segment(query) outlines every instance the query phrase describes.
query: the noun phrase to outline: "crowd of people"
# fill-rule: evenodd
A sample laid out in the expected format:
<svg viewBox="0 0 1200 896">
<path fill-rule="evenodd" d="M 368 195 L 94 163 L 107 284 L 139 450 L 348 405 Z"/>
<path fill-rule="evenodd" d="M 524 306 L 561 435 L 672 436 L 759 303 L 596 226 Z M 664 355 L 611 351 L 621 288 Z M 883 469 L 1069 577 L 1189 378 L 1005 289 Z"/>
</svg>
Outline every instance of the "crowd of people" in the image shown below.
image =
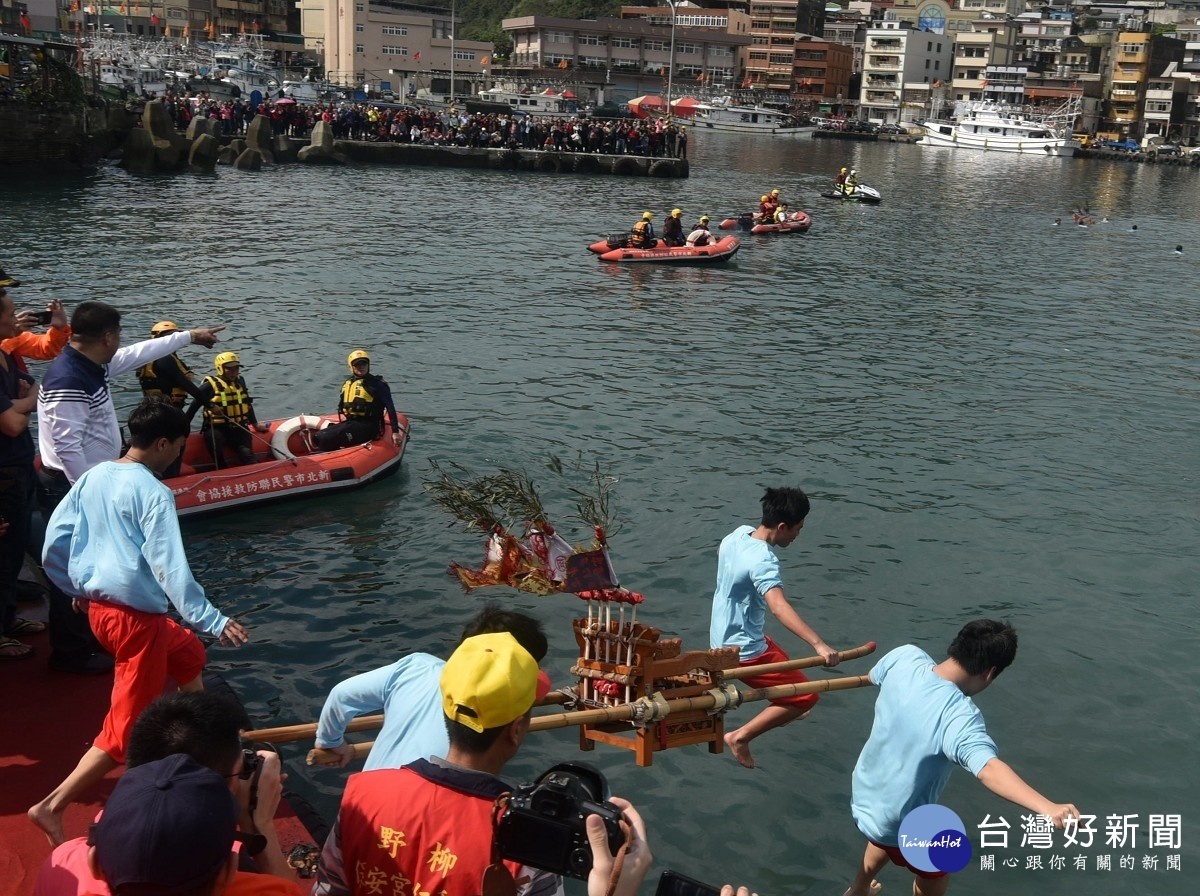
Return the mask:
<svg viewBox="0 0 1200 896">
<path fill-rule="evenodd" d="M 206 653 L 196 630 L 231 648 L 249 643 L 247 628 L 212 605 L 191 572 L 170 489 L 159 480 L 182 451 L 191 426 L 164 377 L 128 417 L 130 443 L 122 449 L 109 378 L 134 368 L 153 375 L 157 363 L 192 343 L 214 348 L 221 326 L 184 330 L 164 320 L 145 341 L 121 347 L 121 314 L 102 302 L 83 302 L 68 325 L 62 303 L 50 302 L 46 324 L 58 334 L 27 338 L 42 316 L 15 312 L 10 290 L 21 284 L 0 272 L 0 496 L 6 527 L 0 533 L 6 659 L 31 655 L 10 633 L 28 622 L 12 614 L 19 563 L 33 546 L 51 583 L 51 636 L 64 611 L 81 621 L 71 634 L 114 669 L 112 697 L 101 731 L 72 772 L 27 814 L 56 847 L 38 876 L 38 896 L 218 896 L 299 896 L 304 891 L 281 852 L 273 821 L 283 782 L 278 755 L 241 748 L 240 730 L 249 726 L 237 705 L 202 690 Z M 385 719 L 365 769 L 349 778 L 318 865 L 311 896 L 369 896 L 387 891 L 448 896 L 558 896 L 564 869 L 531 867 L 499 847 L 494 828 L 511 787 L 500 775 L 526 742 L 534 707 L 552 685 L 541 665 L 549 645 L 538 620 L 488 604 L 469 621 L 448 660 L 418 652 L 344 681 L 332 690 L 320 714 L 314 744 L 345 766 L 354 752 L 344 737 L 354 716 L 382 710 Z M 1002 760 L 974 700 L 1016 658 L 1017 634 L 1006 622 L 981 618 L 963 626 L 940 663 L 912 644 L 892 649 L 873 666 L 869 678 L 879 688 L 873 727 L 853 772 L 851 814 L 867 843 L 846 896 L 872 896 L 881 887 L 875 878 L 889 861 L 913 871 L 916 896 L 941 896 L 950 875 L 909 865 L 897 841 L 907 812 L 937 801 L 955 764 L 968 769 L 987 789 L 1063 827 L 1080 819 L 1076 806 L 1043 797 Z M 777 670 L 789 655 L 765 631 L 767 612 L 831 667 L 842 657 L 793 606 L 785 592 L 777 552 L 799 539 L 812 506 L 801 488 L 767 488 L 757 523 L 737 527 L 719 545 L 710 622 L 710 648 L 736 648 L 748 688 L 766 688 L 808 681 L 801 670 Z M 589 849 L 588 896 L 635 896 L 653 862 L 646 824 L 629 800 L 610 798 L 619 837 L 596 811 L 586 812 L 581 828 Z M 766 733 L 809 716 L 819 698 L 806 693 L 774 698 L 746 723 L 724 734 L 724 742 L 739 765 L 754 769 L 753 742 Z M 120 764 L 128 767 L 87 838 L 66 838 L 63 810 Z M 48 511 L 46 535 L 39 546 L 30 545 L 33 445 L 27 422 L 36 409 Z M 366 351 L 354 351 L 341 395 L 344 408 L 365 402 L 372 418 L 380 414 Z M 236 354 L 224 351 L 215 362 L 225 386 L 239 393 L 223 405 L 198 386 L 195 402 L 228 410 L 245 403 Z M 53 357 L 39 390 L 19 351 Z M 336 444 L 380 433 L 349 425 L 331 438 Z M 186 371 L 177 358 L 161 370 Z M 172 605 L 186 626 L 169 618 Z"/>
<path fill-rule="evenodd" d="M 306 138 L 319 121 L 326 122 L 336 139 L 481 148 L 497 148 L 687 158 L 688 126 L 665 120 L 595 119 L 582 116 L 567 118 L 428 110 L 364 102 L 332 101 L 309 104 L 267 99 L 255 106 L 248 100 L 224 100 L 205 95 L 177 95 L 169 93 L 163 98 L 166 109 L 178 129 L 185 130 L 196 116 L 219 120 L 223 135 L 242 136 L 256 116 L 265 116 L 271 121 L 273 133 Z"/>
</svg>

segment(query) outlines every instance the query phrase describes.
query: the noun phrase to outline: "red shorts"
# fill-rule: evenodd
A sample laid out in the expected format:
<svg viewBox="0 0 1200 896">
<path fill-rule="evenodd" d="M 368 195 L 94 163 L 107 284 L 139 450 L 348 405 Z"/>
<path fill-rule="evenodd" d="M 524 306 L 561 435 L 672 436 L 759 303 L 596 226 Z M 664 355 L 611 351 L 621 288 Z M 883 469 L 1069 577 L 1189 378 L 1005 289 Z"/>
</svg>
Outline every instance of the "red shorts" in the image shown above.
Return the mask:
<svg viewBox="0 0 1200 896">
<path fill-rule="evenodd" d="M 206 662 L 205 648 L 194 633 L 176 623 L 165 614 L 147 613 L 112 603 L 93 601 L 89 603 L 88 617 L 93 631 L 102 647 L 115 657 L 114 680 L 109 711 L 94 744 L 118 763 L 123 763 L 130 730 L 144 708 L 163 692 L 169 678 L 180 684 L 191 681 L 201 674 Z"/>
<path fill-rule="evenodd" d="M 803 683 L 810 680 L 800 670 L 787 670 L 739 679 L 749 688 L 759 689 L 787 684 Z M 767 650 L 759 656 L 740 663 L 740 668 L 745 668 L 787 661 L 789 657 L 770 637 L 766 637 Z M 806 710 L 811 709 L 819 700 L 818 694 L 812 693 L 774 699 L 769 702 L 773 705 L 800 708 Z"/>
<path fill-rule="evenodd" d="M 929 879 L 935 879 L 946 876 L 948 872 L 928 872 L 915 868 L 905 859 L 899 846 L 886 846 L 873 841 L 868 841 L 873 845 L 885 851 L 893 864 L 907 869 L 920 878 Z"/>
</svg>

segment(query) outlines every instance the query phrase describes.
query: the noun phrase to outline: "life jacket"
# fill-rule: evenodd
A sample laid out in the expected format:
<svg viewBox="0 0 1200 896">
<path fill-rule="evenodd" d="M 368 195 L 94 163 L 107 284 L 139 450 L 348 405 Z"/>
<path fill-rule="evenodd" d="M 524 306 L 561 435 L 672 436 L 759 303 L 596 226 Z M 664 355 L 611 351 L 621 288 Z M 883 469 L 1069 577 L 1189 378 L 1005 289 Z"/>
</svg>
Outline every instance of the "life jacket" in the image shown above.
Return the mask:
<svg viewBox="0 0 1200 896">
<path fill-rule="evenodd" d="M 339 818 L 343 863 L 351 893 L 369 893 L 378 881 L 403 881 L 404 892 L 436 894 L 440 896 L 476 896 L 480 893 L 484 870 L 491 864 L 493 833 L 492 813 L 495 798 L 507 788 L 498 779 L 488 778 L 472 783 L 473 790 L 457 789 L 454 772 L 432 766 L 424 759 L 399 769 L 377 769 L 352 775 L 346 784 Z M 503 862 L 515 876 L 521 872 L 519 862 Z"/>
<path fill-rule="evenodd" d="M 229 383 L 222 377 L 210 375 L 205 377 L 203 382 L 212 388 L 214 396 L 204 409 L 205 425 L 234 423 L 245 424 L 250 416 L 252 403 L 243 379 L 239 376 L 234 384 Z"/>
<path fill-rule="evenodd" d="M 711 235 L 708 230 L 697 225 L 689 234 L 686 240 L 686 245 L 702 247 L 710 244 L 711 240 Z"/>
<path fill-rule="evenodd" d="M 640 220 L 633 226 L 631 242 L 636 247 L 644 247 L 651 241 L 650 232 L 650 222 L 644 220 Z"/>
<path fill-rule="evenodd" d="M 187 391 L 177 386 L 171 386 L 169 393 L 164 389 L 165 383 L 160 382 L 154 367 L 154 362 L 150 362 L 138 369 L 137 374 L 144 396 L 161 395 L 166 395 L 172 405 L 181 409 L 186 402 L 189 395 Z M 190 380 L 194 380 L 194 372 L 184 364 L 176 354 L 172 353 L 167 359 L 175 363 L 182 374 Z"/>
<path fill-rule="evenodd" d="M 341 398 L 339 404 L 339 412 L 349 419 L 382 421 L 384 410 L 381 402 L 376 399 L 366 387 L 366 380 L 372 377 L 351 377 L 344 382 L 341 391 Z"/>
</svg>

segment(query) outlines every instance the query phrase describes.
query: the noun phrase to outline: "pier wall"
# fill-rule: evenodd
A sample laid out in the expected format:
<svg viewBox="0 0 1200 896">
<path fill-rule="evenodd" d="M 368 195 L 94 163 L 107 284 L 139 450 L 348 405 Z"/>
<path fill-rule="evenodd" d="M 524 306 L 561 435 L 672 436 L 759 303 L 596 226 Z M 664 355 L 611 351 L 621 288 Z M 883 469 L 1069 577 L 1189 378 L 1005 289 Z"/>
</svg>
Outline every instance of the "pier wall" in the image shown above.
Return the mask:
<svg viewBox="0 0 1200 896">
<path fill-rule="evenodd" d="M 69 169 L 90 166 L 121 144 L 137 119 L 123 105 L 102 100 L 93 100 L 86 104 L 30 104 L 18 102 L 0 102 L 0 167 L 53 169 Z"/>
</svg>

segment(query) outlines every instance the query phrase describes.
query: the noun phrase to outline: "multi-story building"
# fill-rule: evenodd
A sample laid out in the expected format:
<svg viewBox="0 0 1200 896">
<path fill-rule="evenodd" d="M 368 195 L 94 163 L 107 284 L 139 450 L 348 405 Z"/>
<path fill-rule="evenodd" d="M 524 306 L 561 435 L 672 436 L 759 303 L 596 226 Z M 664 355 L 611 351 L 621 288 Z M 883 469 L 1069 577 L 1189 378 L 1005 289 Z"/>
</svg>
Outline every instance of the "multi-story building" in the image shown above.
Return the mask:
<svg viewBox="0 0 1200 896">
<path fill-rule="evenodd" d="M 452 71 L 462 82 L 455 84 L 455 94 L 468 93 L 471 82 L 480 82 L 484 67 L 490 63 L 493 46 L 490 42 L 455 39 L 451 9 L 395 0 L 328 0 L 324 10 L 324 46 L 326 75 L 333 82 L 348 85 L 370 84 L 374 89 L 386 81 L 398 94 L 424 88 L 448 92 L 447 79 Z"/>
<path fill-rule="evenodd" d="M 1192 143 L 1200 137 L 1200 21 L 1187 24 L 1180 24 L 1176 30 L 1176 37 L 1184 42 L 1184 55 L 1176 73 L 1176 79 L 1183 82 L 1182 117 L 1180 128 L 1180 138 Z"/>
<path fill-rule="evenodd" d="M 827 113 L 835 111 L 833 106 L 840 104 L 849 93 L 853 61 L 853 47 L 813 37 L 804 36 L 797 38 L 795 46 L 795 61 L 792 97 L 795 104 L 801 107 L 802 111 Z"/>
<path fill-rule="evenodd" d="M 1143 114 L 1151 72 L 1162 73 L 1170 62 L 1182 62 L 1186 51 L 1186 42 L 1163 35 L 1155 35 L 1148 31 L 1132 32 L 1116 32 L 1108 92 L 1108 104 L 1102 125 L 1105 132 L 1124 138 L 1129 137 L 1140 139 L 1145 133 Z"/>
<path fill-rule="evenodd" d="M 916 115 L 914 109 L 920 109 L 928 102 L 932 89 L 950 77 L 953 58 L 953 40 L 947 36 L 917 29 L 905 21 L 884 21 L 881 26 L 867 29 L 860 99 L 860 117 L 886 123 L 897 123 L 910 120 Z"/>
<path fill-rule="evenodd" d="M 985 89 L 990 86 L 989 67 L 1009 68 L 1014 64 L 1017 54 L 1016 42 L 1017 26 L 1012 20 L 990 17 L 975 21 L 973 30 L 959 31 L 955 34 L 954 55 L 949 85 L 949 97 L 955 101 L 984 100 Z"/>
<path fill-rule="evenodd" d="M 631 96 L 643 93 L 666 93 L 669 80 L 676 96 L 705 89 L 729 90 L 745 78 L 739 55 L 750 42 L 745 15 L 731 11 L 679 7 L 673 26 L 670 11 L 655 7 L 653 16 L 639 16 L 634 8 L 628 18 L 602 18 L 586 20 L 531 16 L 503 20 L 503 27 L 514 43 L 508 66 L 494 74 L 531 80 L 546 79 L 593 85 L 607 92 Z M 672 33 L 674 37 L 674 70 L 672 74 Z"/>
<path fill-rule="evenodd" d="M 746 75 L 742 86 L 783 98 L 789 97 L 794 88 L 795 43 L 797 34 L 822 35 L 824 30 L 824 3 L 817 0 L 749 0 L 751 42 L 746 61 Z"/>
</svg>

